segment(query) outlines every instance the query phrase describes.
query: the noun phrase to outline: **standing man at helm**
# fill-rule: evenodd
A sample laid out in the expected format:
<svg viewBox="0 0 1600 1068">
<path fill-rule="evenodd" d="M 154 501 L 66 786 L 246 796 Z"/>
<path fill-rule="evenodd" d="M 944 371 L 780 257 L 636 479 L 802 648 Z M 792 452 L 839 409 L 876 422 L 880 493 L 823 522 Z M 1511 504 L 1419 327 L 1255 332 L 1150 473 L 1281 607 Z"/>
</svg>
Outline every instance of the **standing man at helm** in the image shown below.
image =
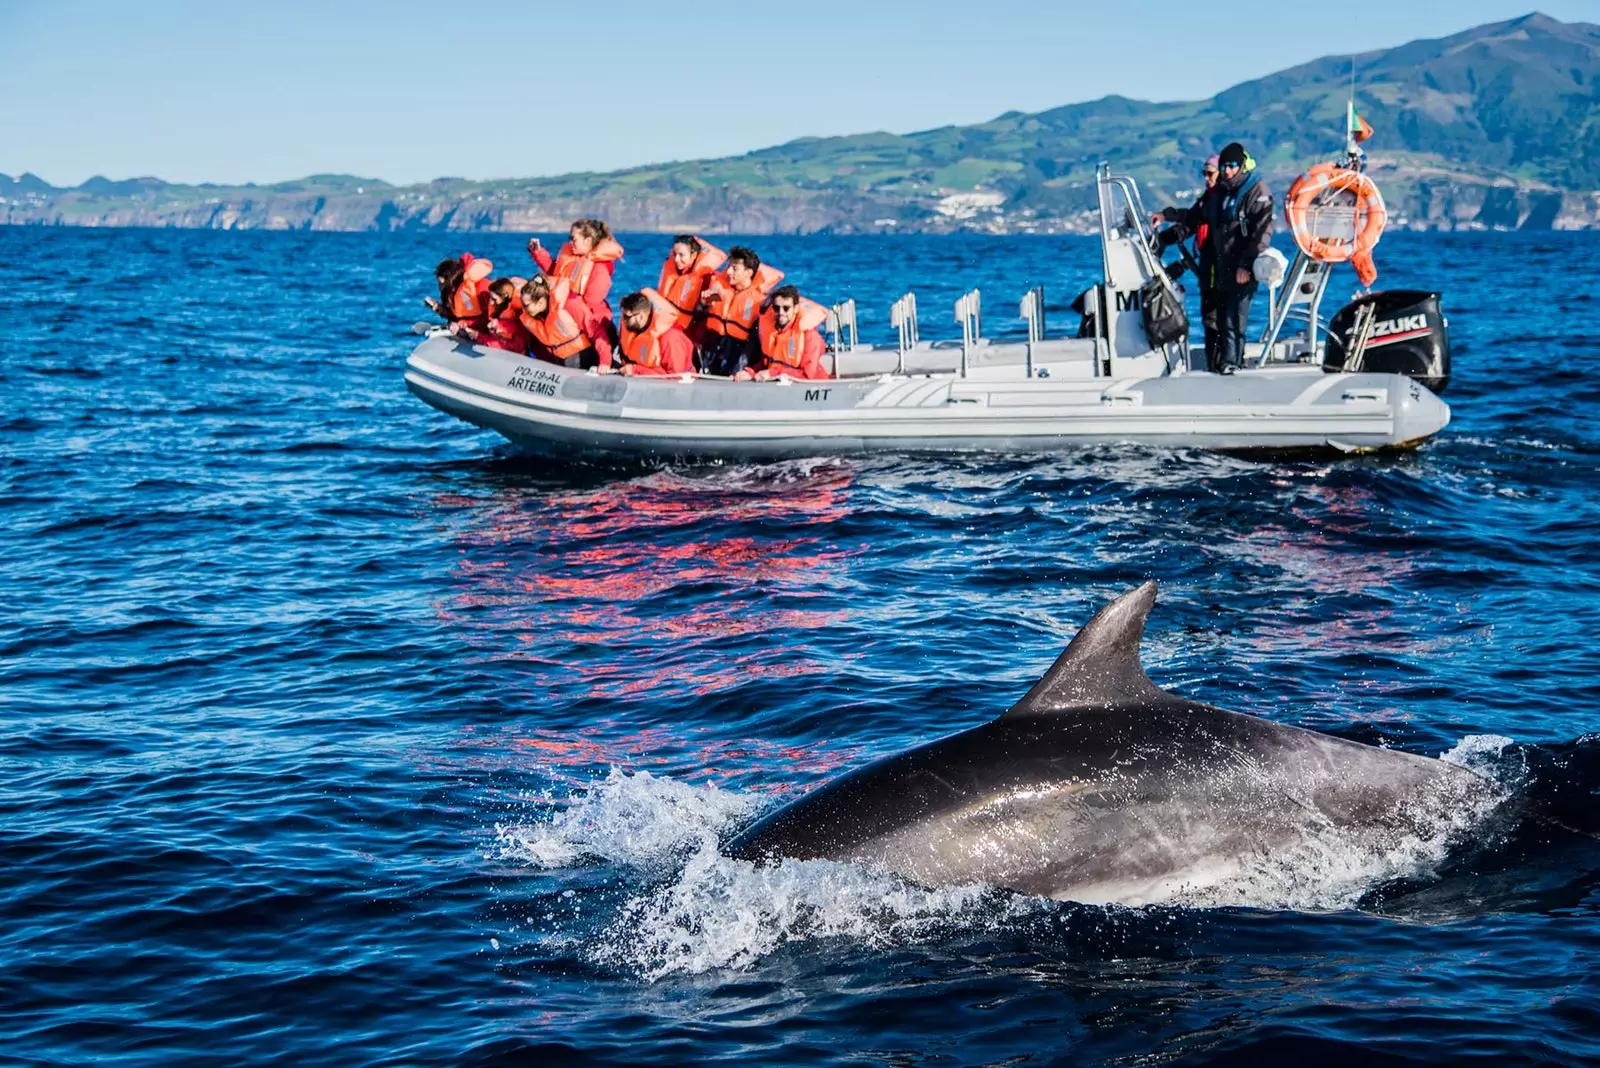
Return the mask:
<svg viewBox="0 0 1600 1068">
<path fill-rule="evenodd" d="M 1177 245 L 1183 258 L 1168 269 L 1169 276 L 1176 279 L 1186 267 L 1192 267 L 1196 275 L 1203 333 L 1206 368 L 1214 373 L 1220 371 L 1217 319 L 1217 284 L 1215 266 L 1215 245 L 1210 242 L 1204 204 L 1217 184 L 1219 173 L 1219 156 L 1212 155 L 1204 161 L 1201 172 L 1205 187 L 1190 208 L 1167 207 L 1151 216 L 1151 226 L 1157 228 L 1166 223 L 1177 224 L 1159 233 L 1160 249 Z M 1196 257 L 1191 259 L 1181 243 L 1190 236 L 1194 237 Z"/>
<path fill-rule="evenodd" d="M 1242 365 L 1250 304 L 1259 286 L 1252 269 L 1257 258 L 1269 248 L 1274 225 L 1273 198 L 1241 143 L 1231 142 L 1219 154 L 1219 177 L 1216 185 L 1203 199 L 1207 238 L 1213 245 L 1216 292 L 1219 372 L 1229 374 Z"/>
</svg>

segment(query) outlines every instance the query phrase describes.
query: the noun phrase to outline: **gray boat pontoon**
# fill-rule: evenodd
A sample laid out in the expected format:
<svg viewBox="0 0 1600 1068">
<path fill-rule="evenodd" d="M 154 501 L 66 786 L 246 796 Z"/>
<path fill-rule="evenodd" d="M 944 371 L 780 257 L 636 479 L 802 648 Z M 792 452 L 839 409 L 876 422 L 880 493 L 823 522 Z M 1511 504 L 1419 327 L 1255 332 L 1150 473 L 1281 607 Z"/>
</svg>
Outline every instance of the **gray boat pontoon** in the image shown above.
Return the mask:
<svg viewBox="0 0 1600 1068">
<path fill-rule="evenodd" d="M 711 376 L 631 377 L 577 370 L 466 342 L 436 329 L 409 355 L 405 377 L 409 389 L 428 404 L 539 453 L 568 456 L 754 459 L 884 451 L 1045 452 L 1107 442 L 1238 451 L 1368 451 L 1416 446 L 1446 426 L 1450 411 L 1434 392 L 1448 377 L 1448 345 L 1435 294 L 1375 294 L 1349 305 L 1325 325 L 1317 313 L 1330 270 L 1301 255 L 1274 292 L 1268 331 L 1247 352 L 1246 367 L 1228 376 L 1194 369 L 1186 335 L 1153 347 L 1148 306 L 1175 295 L 1158 255 L 1135 182 L 1102 166 L 1098 177 L 1104 279 L 1084 295 L 1086 337 L 1045 338 L 1042 290 L 1026 293 L 1019 308 L 1028 340 L 994 341 L 980 337 L 980 295 L 974 290 L 955 304 L 961 340 L 926 342 L 919 337 L 915 298 L 909 294 L 892 307 L 896 345 L 857 345 L 853 301 L 833 308 L 829 368 L 837 377 L 821 381 L 736 382 Z"/>
</svg>

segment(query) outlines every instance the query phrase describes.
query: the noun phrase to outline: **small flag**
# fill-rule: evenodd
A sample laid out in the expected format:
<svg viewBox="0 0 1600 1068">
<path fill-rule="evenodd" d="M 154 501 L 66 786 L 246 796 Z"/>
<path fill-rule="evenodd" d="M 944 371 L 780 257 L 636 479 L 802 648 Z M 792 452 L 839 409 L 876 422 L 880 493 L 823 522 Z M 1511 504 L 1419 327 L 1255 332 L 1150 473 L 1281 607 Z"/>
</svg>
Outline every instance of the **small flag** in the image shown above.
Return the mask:
<svg viewBox="0 0 1600 1068">
<path fill-rule="evenodd" d="M 1366 141 L 1374 135 L 1374 128 L 1359 114 L 1355 114 L 1354 119 L 1355 124 L 1352 134 L 1353 142 L 1360 143 Z"/>
</svg>

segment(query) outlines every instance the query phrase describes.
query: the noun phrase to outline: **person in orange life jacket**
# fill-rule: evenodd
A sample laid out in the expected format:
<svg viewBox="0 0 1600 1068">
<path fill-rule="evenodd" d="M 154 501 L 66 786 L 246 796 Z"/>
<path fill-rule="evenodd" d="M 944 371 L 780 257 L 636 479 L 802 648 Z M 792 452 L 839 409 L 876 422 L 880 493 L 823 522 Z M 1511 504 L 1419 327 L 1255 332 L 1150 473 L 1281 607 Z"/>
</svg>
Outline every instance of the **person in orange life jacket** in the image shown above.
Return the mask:
<svg viewBox="0 0 1600 1068">
<path fill-rule="evenodd" d="M 1152 227 L 1158 227 L 1165 223 L 1176 224 L 1159 233 L 1158 240 L 1161 248 L 1177 245 L 1183 257 L 1169 269 L 1169 275 L 1176 280 L 1186 268 L 1194 271 L 1198 287 L 1207 370 L 1219 371 L 1218 289 L 1214 272 L 1215 248 L 1208 240 L 1208 225 L 1204 218 L 1204 199 L 1217 184 L 1220 166 L 1219 157 L 1213 154 L 1205 162 L 1201 170 L 1205 188 L 1188 209 L 1168 207 L 1151 217 Z M 1197 257 L 1191 257 L 1181 243 L 1193 235 Z"/>
<path fill-rule="evenodd" d="M 451 332 L 469 338 L 477 343 L 524 355 L 529 354 L 532 338 L 521 320 L 522 306 L 519 294 L 519 286 L 525 284 L 521 278 L 499 278 L 489 283 L 485 297 L 486 315 L 480 326 L 458 321 L 451 324 Z"/>
<path fill-rule="evenodd" d="M 743 246 L 736 246 L 728 251 L 726 264 L 706 285 L 702 300 L 706 309 L 705 338 L 701 353 L 701 368 L 708 373 L 733 377 L 759 355 L 759 340 L 755 327 L 768 295 L 782 281 L 783 273 L 768 265 L 763 265 L 755 252 Z"/>
<path fill-rule="evenodd" d="M 768 381 L 782 375 L 797 379 L 823 379 L 829 377 L 823 365 L 825 344 L 819 330 L 828 313 L 821 306 L 803 299 L 795 286 L 787 285 L 773 292 L 769 307 L 761 316 L 759 327 L 761 366 L 756 370 L 746 369 L 737 376 L 742 380 Z"/>
<path fill-rule="evenodd" d="M 684 234 L 675 237 L 668 256 L 663 265 L 657 290 L 678 309 L 677 325 L 698 345 L 703 342 L 705 314 L 700 305 L 700 298 L 715 272 L 727 259 L 727 254 L 695 236 Z"/>
<path fill-rule="evenodd" d="M 493 262 L 464 253 L 461 257 L 441 261 L 436 268 L 435 275 L 439 288 L 440 298 L 424 297 L 424 304 L 449 322 L 463 321 L 475 326 L 480 325 L 485 313 L 484 301 L 488 285 L 487 278 L 493 271 Z"/>
<path fill-rule="evenodd" d="M 621 301 L 622 321 L 620 336 L 620 348 L 625 361 L 620 368 L 623 375 L 679 375 L 693 371 L 693 345 L 684 331 L 677 326 L 677 307 L 656 290 L 647 289 L 630 294 Z"/>
<path fill-rule="evenodd" d="M 553 258 L 536 237 L 529 240 L 529 252 L 544 274 L 554 281 L 562 279 L 568 281 L 572 295 L 584 301 L 595 318 L 610 323 L 615 318 L 607 299 L 610 290 L 615 262 L 623 257 L 623 248 L 612 236 L 606 224 L 598 219 L 579 219 L 571 225 L 568 240 Z"/>
<path fill-rule="evenodd" d="M 558 281 L 552 290 L 548 278 L 538 276 L 526 283 L 521 290 L 521 323 L 530 335 L 530 354 L 536 358 L 570 367 L 589 369 L 600 366 L 600 357 L 591 338 L 584 330 L 575 311 L 587 315 L 587 310 L 581 301 L 569 297 L 565 280 Z"/>
<path fill-rule="evenodd" d="M 589 304 L 571 293 L 571 283 L 565 278 L 557 280 L 547 276 L 541 275 L 537 277 L 547 289 L 553 288 L 562 295 L 559 303 L 577 324 L 596 354 L 594 366 L 603 371 L 609 370 L 613 367 L 615 344 L 614 324 L 597 316 Z"/>
</svg>

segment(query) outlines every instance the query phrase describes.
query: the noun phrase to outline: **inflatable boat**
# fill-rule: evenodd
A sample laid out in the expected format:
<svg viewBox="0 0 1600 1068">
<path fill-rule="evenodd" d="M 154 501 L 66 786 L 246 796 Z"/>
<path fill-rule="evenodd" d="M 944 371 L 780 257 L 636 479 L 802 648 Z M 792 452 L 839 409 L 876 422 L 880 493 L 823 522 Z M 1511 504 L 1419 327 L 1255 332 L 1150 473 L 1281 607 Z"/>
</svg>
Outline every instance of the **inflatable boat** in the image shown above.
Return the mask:
<svg viewBox="0 0 1600 1068">
<path fill-rule="evenodd" d="M 1247 452 L 1362 452 L 1415 447 L 1448 425 L 1450 410 L 1436 394 L 1448 380 L 1448 337 L 1436 293 L 1373 294 L 1343 309 L 1325 325 L 1317 313 L 1329 266 L 1299 256 L 1273 295 L 1267 334 L 1247 349 L 1246 367 L 1227 376 L 1194 369 L 1179 297 L 1163 267 L 1135 182 L 1102 166 L 1098 175 L 1104 279 L 1080 297 L 1084 320 L 1076 338 L 1044 337 L 1042 291 L 1025 294 L 1018 309 L 1027 326 L 1027 339 L 1003 343 L 980 336 L 980 295 L 974 290 L 955 305 L 962 339 L 930 342 L 919 338 L 914 296 L 897 301 L 890 317 L 900 336 L 893 345 L 857 345 L 852 302 L 833 308 L 828 380 L 744 382 L 693 374 L 672 378 L 631 377 L 577 370 L 470 343 L 433 329 L 406 360 L 405 383 L 425 403 L 542 454 L 570 457 L 760 459 L 885 451 L 1038 453 L 1113 442 Z"/>
</svg>

